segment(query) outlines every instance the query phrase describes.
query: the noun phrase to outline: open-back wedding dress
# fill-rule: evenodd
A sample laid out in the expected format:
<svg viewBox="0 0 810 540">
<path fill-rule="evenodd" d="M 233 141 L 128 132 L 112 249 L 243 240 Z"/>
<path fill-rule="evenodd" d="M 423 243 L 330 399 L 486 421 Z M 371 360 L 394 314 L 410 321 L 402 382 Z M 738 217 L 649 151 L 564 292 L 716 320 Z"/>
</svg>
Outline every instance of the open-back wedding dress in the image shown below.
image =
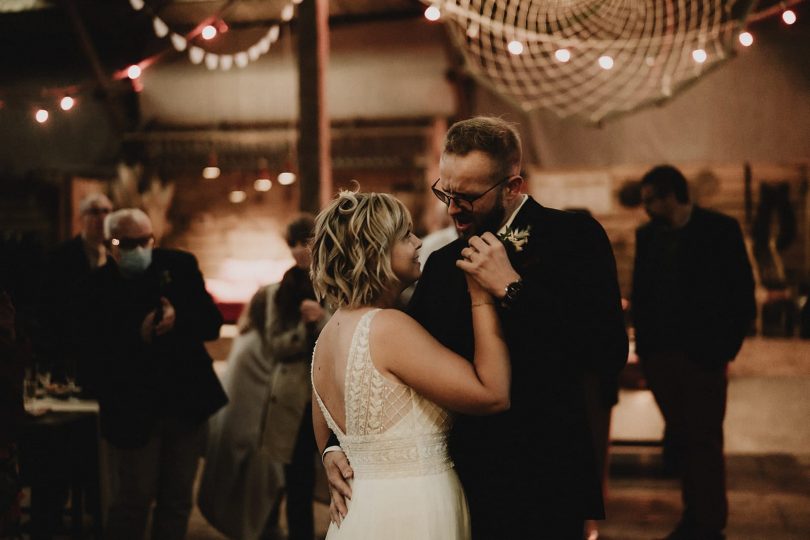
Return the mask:
<svg viewBox="0 0 810 540">
<path fill-rule="evenodd" d="M 369 351 L 369 330 L 372 319 L 379 310 L 371 310 L 362 316 L 354 332 L 349 352 L 345 377 L 345 433 L 336 423 L 321 399 L 313 383 L 314 394 L 330 429 L 335 433 L 354 471 L 352 498 L 348 503 L 349 512 L 339 528 L 333 522 L 325 540 L 467 540 L 470 536 L 468 511 L 464 494 L 447 452 L 447 434 L 452 422 L 450 413 L 416 393 L 412 388 L 387 379 L 374 368 Z"/>
</svg>

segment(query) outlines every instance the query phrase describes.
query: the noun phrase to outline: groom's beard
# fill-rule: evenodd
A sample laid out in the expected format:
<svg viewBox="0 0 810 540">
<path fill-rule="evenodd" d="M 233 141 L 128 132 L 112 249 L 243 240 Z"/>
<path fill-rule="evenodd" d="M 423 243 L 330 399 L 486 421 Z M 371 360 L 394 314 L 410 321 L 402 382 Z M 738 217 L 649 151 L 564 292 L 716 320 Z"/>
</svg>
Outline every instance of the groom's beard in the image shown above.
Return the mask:
<svg viewBox="0 0 810 540">
<path fill-rule="evenodd" d="M 506 212 L 504 207 L 502 194 L 499 193 L 498 197 L 492 209 L 487 213 L 478 215 L 471 213 L 464 214 L 457 217 L 458 221 L 466 222 L 472 221 L 475 225 L 462 234 L 466 239 L 474 235 L 479 236 L 485 232 L 489 232 L 496 234 L 504 222 Z"/>
</svg>

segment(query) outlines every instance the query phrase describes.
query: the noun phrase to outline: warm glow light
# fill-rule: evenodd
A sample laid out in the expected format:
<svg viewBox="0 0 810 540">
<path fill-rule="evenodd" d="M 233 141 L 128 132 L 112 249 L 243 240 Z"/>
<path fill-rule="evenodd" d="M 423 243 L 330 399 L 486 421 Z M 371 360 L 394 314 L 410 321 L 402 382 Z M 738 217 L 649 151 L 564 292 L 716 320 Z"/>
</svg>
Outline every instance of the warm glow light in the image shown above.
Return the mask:
<svg viewBox="0 0 810 540">
<path fill-rule="evenodd" d="M 47 121 L 49 117 L 49 113 L 47 110 L 43 109 L 38 109 L 35 114 L 35 118 L 38 123 L 42 124 L 46 122 L 48 122 Z"/>
<path fill-rule="evenodd" d="M 281 15 L 281 19 L 286 22 L 292 20 L 294 13 L 294 6 L 291 4 L 286 4 L 282 10 Z"/>
<path fill-rule="evenodd" d="M 212 25 L 207 25 L 202 29 L 201 36 L 206 40 L 210 40 L 217 36 L 217 29 Z"/>
<path fill-rule="evenodd" d="M 703 49 L 697 49 L 692 52 L 692 57 L 694 61 L 701 64 L 705 62 L 707 59 L 707 54 L 705 50 Z"/>
<path fill-rule="evenodd" d="M 203 169 L 202 174 L 203 178 L 208 179 L 215 179 L 219 177 L 221 173 L 219 167 L 215 166 L 208 166 Z"/>
<path fill-rule="evenodd" d="M 137 65 L 132 65 L 128 68 L 127 72 L 127 76 L 131 79 L 133 80 L 138 78 L 141 76 L 142 72 L 141 68 Z"/>
<path fill-rule="evenodd" d="M 272 187 L 272 181 L 268 178 L 257 178 L 254 183 L 254 190 L 261 192 L 265 192 L 269 191 Z"/>
<path fill-rule="evenodd" d="M 63 111 L 67 111 L 71 110 L 74 106 L 75 105 L 75 101 L 72 97 L 68 96 L 64 96 L 60 101 L 60 107 Z"/>
<path fill-rule="evenodd" d="M 430 5 L 432 6 L 427 7 L 424 13 L 425 18 L 431 21 L 435 21 L 439 20 L 441 16 L 441 12 L 439 8 L 434 5 Z"/>
<path fill-rule="evenodd" d="M 571 54 L 569 50 L 564 48 L 562 48 L 555 51 L 555 58 L 560 62 L 564 63 L 569 61 L 571 57 Z"/>
<path fill-rule="evenodd" d="M 797 19 L 795 12 L 787 8 L 782 14 L 782 18 L 786 25 L 790 25 L 794 24 Z"/>
<path fill-rule="evenodd" d="M 242 190 L 235 190 L 230 192 L 229 197 L 229 202 L 236 204 L 244 202 L 246 200 L 247 196 L 246 192 Z"/>
<path fill-rule="evenodd" d="M 524 47 L 520 41 L 516 40 L 511 40 L 507 46 L 509 52 L 514 55 L 519 55 L 523 53 Z"/>
<path fill-rule="evenodd" d="M 296 180 L 296 175 L 291 172 L 283 172 L 278 175 L 277 179 L 280 185 L 289 185 L 293 184 Z"/>
<path fill-rule="evenodd" d="M 614 61 L 612 57 L 608 55 L 603 55 L 598 59 L 598 63 L 601 68 L 605 70 L 611 70 L 614 65 Z"/>
<path fill-rule="evenodd" d="M 739 41 L 743 46 L 748 47 L 752 45 L 754 40 L 753 35 L 749 32 L 745 31 L 740 33 L 738 37 Z"/>
</svg>

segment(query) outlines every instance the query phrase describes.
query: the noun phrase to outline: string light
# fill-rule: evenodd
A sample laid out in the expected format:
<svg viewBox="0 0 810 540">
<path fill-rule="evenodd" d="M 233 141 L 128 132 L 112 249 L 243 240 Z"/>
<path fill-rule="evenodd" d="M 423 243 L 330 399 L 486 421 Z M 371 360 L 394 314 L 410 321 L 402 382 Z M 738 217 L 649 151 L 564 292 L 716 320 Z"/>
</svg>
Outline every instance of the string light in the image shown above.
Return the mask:
<svg viewBox="0 0 810 540">
<path fill-rule="evenodd" d="M 614 61 L 612 57 L 608 55 L 604 55 L 599 57 L 598 62 L 599 66 L 604 70 L 608 70 L 612 69 L 614 65 Z"/>
<path fill-rule="evenodd" d="M 254 190 L 261 192 L 265 192 L 269 191 L 272 187 L 272 181 L 268 178 L 257 178 L 254 183 Z"/>
<path fill-rule="evenodd" d="M 430 21 L 434 22 L 439 20 L 441 16 L 441 12 L 438 6 L 434 5 L 430 5 L 425 9 L 424 14 L 425 18 Z"/>
<path fill-rule="evenodd" d="M 509 52 L 513 55 L 519 55 L 523 53 L 524 49 L 524 45 L 520 41 L 516 40 L 513 40 L 508 43 L 507 48 Z"/>
<path fill-rule="evenodd" d="M 692 51 L 692 57 L 695 62 L 700 64 L 704 63 L 707 59 L 707 52 L 703 49 L 696 49 Z"/>
<path fill-rule="evenodd" d="M 791 25 L 797 21 L 797 17 L 794 11 L 787 8 L 782 14 L 782 19 L 786 25 Z"/>
<path fill-rule="evenodd" d="M 60 108 L 64 111 L 68 111 L 70 110 L 75 106 L 75 99 L 69 96 L 64 96 L 60 101 Z"/>
<path fill-rule="evenodd" d="M 139 65 L 135 64 L 130 66 L 127 70 L 127 77 L 133 80 L 137 79 L 142 75 L 142 70 Z"/>
<path fill-rule="evenodd" d="M 48 121 L 49 117 L 49 112 L 46 110 L 41 108 L 37 110 L 35 114 L 35 118 L 38 123 L 43 124 Z"/>
<path fill-rule="evenodd" d="M 210 40 L 217 36 L 217 29 L 212 25 L 208 25 L 203 28 L 201 33 L 201 37 L 206 40 Z"/>
<path fill-rule="evenodd" d="M 745 31 L 740 33 L 738 37 L 740 43 L 745 47 L 750 47 L 753 43 L 754 39 L 752 33 Z"/>
<path fill-rule="evenodd" d="M 569 50 L 565 48 L 562 48 L 555 51 L 555 58 L 560 62 L 565 63 L 569 61 L 571 57 L 571 54 Z"/>
<path fill-rule="evenodd" d="M 247 196 L 246 192 L 242 190 L 234 190 L 229 193 L 229 200 L 231 203 L 238 204 L 243 202 L 246 200 Z"/>
<path fill-rule="evenodd" d="M 285 186 L 293 184 L 296 180 L 296 175 L 292 172 L 286 171 L 280 173 L 277 178 L 278 183 Z"/>
</svg>

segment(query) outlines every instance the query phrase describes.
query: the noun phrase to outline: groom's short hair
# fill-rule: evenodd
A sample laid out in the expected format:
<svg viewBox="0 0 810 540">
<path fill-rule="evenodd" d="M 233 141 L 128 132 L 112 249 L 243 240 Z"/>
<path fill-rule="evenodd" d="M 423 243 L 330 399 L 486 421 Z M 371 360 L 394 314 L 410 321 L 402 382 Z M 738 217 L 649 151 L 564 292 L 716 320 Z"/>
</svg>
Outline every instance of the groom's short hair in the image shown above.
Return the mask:
<svg viewBox="0 0 810 540">
<path fill-rule="evenodd" d="M 520 170 L 522 155 L 522 149 L 520 137 L 513 124 L 496 117 L 479 116 L 454 123 L 449 129 L 444 140 L 443 153 L 464 156 L 473 151 L 480 151 L 490 156 L 497 165 L 498 169 L 497 174 L 502 177 L 509 176 L 514 169 Z"/>
</svg>

